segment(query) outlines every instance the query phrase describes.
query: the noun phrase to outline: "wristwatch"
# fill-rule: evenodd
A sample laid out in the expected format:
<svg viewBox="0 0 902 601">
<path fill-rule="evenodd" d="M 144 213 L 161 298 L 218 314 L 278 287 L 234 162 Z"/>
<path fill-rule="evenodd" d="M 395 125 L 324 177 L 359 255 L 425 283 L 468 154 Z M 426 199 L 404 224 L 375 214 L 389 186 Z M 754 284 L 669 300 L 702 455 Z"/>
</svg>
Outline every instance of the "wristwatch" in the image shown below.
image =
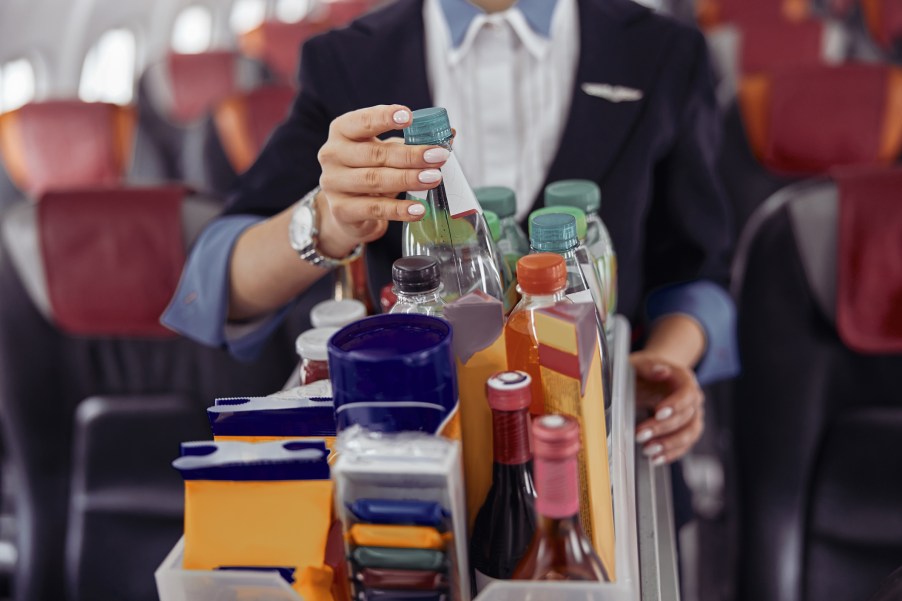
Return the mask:
<svg viewBox="0 0 902 601">
<path fill-rule="evenodd" d="M 350 263 L 361 255 L 364 246 L 360 243 L 348 256 L 338 259 L 324 255 L 318 251 L 318 218 L 314 201 L 321 187 L 317 186 L 296 203 L 289 226 L 289 239 L 291 246 L 298 254 L 300 258 L 315 266 L 325 269 L 329 269 Z"/>
</svg>

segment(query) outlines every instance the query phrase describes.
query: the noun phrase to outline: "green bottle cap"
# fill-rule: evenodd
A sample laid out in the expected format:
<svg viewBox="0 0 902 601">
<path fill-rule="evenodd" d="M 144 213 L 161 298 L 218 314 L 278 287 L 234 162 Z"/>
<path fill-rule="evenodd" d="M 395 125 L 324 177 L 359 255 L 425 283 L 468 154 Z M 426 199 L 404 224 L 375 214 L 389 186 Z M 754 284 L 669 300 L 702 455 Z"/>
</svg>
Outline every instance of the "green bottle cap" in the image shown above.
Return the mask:
<svg viewBox="0 0 902 601">
<path fill-rule="evenodd" d="M 585 213 L 580 209 L 570 206 L 555 206 L 553 207 L 545 207 L 532 212 L 530 216 L 529 226 L 531 237 L 532 219 L 533 216 L 549 214 L 554 213 L 572 215 L 576 221 L 576 225 L 577 235 L 580 241 L 585 240 L 587 233 L 587 221 Z"/>
<path fill-rule="evenodd" d="M 570 206 L 578 208 L 587 213 L 596 212 L 600 209 L 601 195 L 599 186 L 591 180 L 577 179 L 556 181 L 546 186 L 544 193 L 545 206 Z"/>
<path fill-rule="evenodd" d="M 447 143 L 451 139 L 452 134 L 449 120 L 446 109 L 439 107 L 432 107 L 413 111 L 411 125 L 403 130 L 405 143 L 409 145 L 430 145 Z"/>
<path fill-rule="evenodd" d="M 488 226 L 493 241 L 497 242 L 501 236 L 501 225 L 499 216 L 494 212 L 490 210 L 484 210 L 483 215 Z"/>
<path fill-rule="evenodd" d="M 576 219 L 570 214 L 552 212 L 538 215 L 534 212 L 529 218 L 530 240 L 531 247 L 535 250 L 541 252 L 561 253 L 574 249 L 579 243 L 577 231 Z"/>
<path fill-rule="evenodd" d="M 501 218 L 512 217 L 516 211 L 516 196 L 514 191 L 510 188 L 499 186 L 490 186 L 488 187 L 481 187 L 474 190 L 477 199 L 482 207 L 497 214 Z"/>
</svg>

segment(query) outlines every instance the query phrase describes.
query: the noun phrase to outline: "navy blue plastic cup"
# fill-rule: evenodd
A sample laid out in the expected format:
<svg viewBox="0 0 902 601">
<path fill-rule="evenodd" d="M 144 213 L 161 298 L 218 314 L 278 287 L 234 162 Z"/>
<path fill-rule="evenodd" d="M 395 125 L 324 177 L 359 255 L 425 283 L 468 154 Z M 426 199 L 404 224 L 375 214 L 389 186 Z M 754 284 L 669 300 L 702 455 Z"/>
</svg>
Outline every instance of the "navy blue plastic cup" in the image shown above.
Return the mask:
<svg viewBox="0 0 902 601">
<path fill-rule="evenodd" d="M 333 335 L 328 344 L 330 378 L 332 383 L 337 426 L 339 431 L 352 425 L 359 425 L 373 431 L 390 432 L 415 430 L 436 433 L 457 404 L 458 397 L 455 365 L 451 347 L 452 333 L 450 325 L 440 318 L 413 314 L 390 314 L 376 316 L 350 324 Z"/>
</svg>

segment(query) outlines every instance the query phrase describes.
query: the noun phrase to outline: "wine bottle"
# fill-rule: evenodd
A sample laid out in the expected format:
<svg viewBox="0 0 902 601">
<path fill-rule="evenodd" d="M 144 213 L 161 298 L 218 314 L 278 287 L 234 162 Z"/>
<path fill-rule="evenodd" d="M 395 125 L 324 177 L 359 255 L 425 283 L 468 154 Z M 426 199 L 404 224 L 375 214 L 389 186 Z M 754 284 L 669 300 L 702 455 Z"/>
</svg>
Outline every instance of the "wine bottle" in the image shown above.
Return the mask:
<svg viewBox="0 0 902 601">
<path fill-rule="evenodd" d="M 493 414 L 493 442 L 494 456 L 492 485 L 482 506 L 477 515 L 470 546 L 471 563 L 474 569 L 477 590 L 481 590 L 493 580 L 510 578 L 532 538 L 536 522 L 534 505 L 535 499 L 529 438 L 530 375 L 521 371 L 500 372 L 488 380 L 487 387 L 488 402 Z"/>
<path fill-rule="evenodd" d="M 561 580 L 610 581 L 609 576 L 579 522 L 579 474 L 577 458 L 580 447 L 580 433 L 578 423 L 572 418 L 559 415 L 547 415 L 536 419 L 532 425 L 537 496 L 536 507 L 539 518 L 535 534 L 526 553 L 514 573 L 514 580 Z"/>
</svg>

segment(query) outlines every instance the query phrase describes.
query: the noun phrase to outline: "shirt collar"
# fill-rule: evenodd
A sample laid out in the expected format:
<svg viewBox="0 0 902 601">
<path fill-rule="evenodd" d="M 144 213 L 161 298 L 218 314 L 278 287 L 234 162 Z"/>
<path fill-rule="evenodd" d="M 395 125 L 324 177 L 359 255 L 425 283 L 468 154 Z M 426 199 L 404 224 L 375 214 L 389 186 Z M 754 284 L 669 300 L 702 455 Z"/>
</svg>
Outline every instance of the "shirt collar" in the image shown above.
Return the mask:
<svg viewBox="0 0 902 601">
<path fill-rule="evenodd" d="M 466 0 L 439 0 L 451 37 L 451 44 L 453 49 L 457 49 L 462 45 L 473 22 L 478 17 L 484 14 L 482 10 Z M 557 0 L 519 0 L 514 6 L 522 14 L 532 31 L 547 39 L 551 36 L 552 19 Z"/>
</svg>

